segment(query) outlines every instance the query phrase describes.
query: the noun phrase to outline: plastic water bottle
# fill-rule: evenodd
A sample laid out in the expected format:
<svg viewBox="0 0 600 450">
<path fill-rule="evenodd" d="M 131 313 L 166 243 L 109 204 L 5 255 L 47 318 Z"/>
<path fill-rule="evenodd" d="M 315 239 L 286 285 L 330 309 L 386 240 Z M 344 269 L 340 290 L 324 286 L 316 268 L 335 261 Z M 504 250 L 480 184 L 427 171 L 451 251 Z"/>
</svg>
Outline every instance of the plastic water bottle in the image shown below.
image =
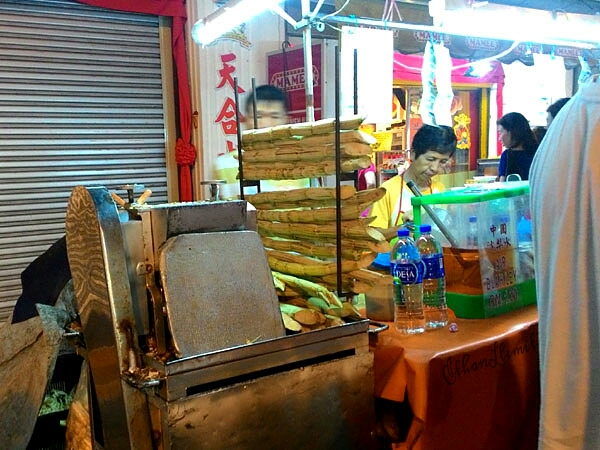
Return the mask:
<svg viewBox="0 0 600 450">
<path fill-rule="evenodd" d="M 394 280 L 394 321 L 396 329 L 402 334 L 413 334 L 425 332 L 425 319 L 423 311 L 423 292 L 422 279 L 424 267 L 414 240 L 410 238 L 408 229 L 400 229 L 398 233 L 398 240 L 392 249 L 390 261 L 390 270 Z"/>
<path fill-rule="evenodd" d="M 477 216 L 470 216 L 468 220 L 467 237 L 467 248 L 472 249 L 478 249 L 478 231 Z"/>
<path fill-rule="evenodd" d="M 431 225 L 421 225 L 420 230 L 421 236 L 416 240 L 416 245 L 425 266 L 425 272 L 423 276 L 423 299 L 426 327 L 426 329 L 433 329 L 446 326 L 448 322 L 448 317 L 445 290 L 445 275 L 442 248 L 440 244 L 431 233 Z"/>
</svg>

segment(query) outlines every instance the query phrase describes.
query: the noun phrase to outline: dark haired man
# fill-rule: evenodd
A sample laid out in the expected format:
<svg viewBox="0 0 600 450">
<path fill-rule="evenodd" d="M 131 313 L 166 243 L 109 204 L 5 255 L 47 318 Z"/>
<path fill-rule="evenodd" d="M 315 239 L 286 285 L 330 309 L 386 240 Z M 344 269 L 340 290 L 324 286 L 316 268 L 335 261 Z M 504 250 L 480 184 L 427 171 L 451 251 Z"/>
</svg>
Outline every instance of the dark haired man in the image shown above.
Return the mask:
<svg viewBox="0 0 600 450">
<path fill-rule="evenodd" d="M 248 96 L 245 109 L 246 115 L 246 129 L 271 127 L 284 124 L 288 122 L 288 113 L 289 105 L 287 95 L 283 90 L 271 85 L 262 85 L 255 88 L 256 102 L 256 126 L 254 123 L 254 113 L 253 104 L 255 95 L 251 92 Z"/>
<path fill-rule="evenodd" d="M 413 181 L 417 186 L 422 194 L 428 194 L 445 191 L 445 186 L 432 178 L 443 173 L 456 150 L 457 140 L 453 129 L 448 126 L 437 126 L 425 124 L 419 128 L 412 141 L 411 154 L 414 159 L 406 171 L 393 177 L 382 184 L 386 191 L 385 196 L 373 204 L 369 216 L 377 218 L 369 225 L 379 228 L 387 238 L 392 238 L 403 223 L 413 219 L 411 200 L 412 192 L 407 185 L 407 181 Z"/>
<path fill-rule="evenodd" d="M 547 126 L 550 126 L 551 123 L 554 119 L 558 113 L 563 107 L 570 99 L 570 97 L 565 97 L 567 98 L 562 98 L 558 100 L 549 106 L 546 111 L 547 113 L 546 122 L 547 120 Z"/>
<path fill-rule="evenodd" d="M 255 94 L 251 91 L 247 98 L 245 106 L 246 119 L 245 123 L 246 129 L 263 128 L 271 127 L 287 124 L 289 119 L 288 112 L 289 104 L 287 94 L 282 90 L 275 86 L 269 85 L 261 85 L 255 88 Z M 298 180 L 261 180 L 261 191 L 285 190 L 310 187 L 310 179 L 302 179 Z M 254 115 L 254 95 L 256 98 L 256 115 Z M 254 122 L 256 118 L 256 125 Z"/>
</svg>

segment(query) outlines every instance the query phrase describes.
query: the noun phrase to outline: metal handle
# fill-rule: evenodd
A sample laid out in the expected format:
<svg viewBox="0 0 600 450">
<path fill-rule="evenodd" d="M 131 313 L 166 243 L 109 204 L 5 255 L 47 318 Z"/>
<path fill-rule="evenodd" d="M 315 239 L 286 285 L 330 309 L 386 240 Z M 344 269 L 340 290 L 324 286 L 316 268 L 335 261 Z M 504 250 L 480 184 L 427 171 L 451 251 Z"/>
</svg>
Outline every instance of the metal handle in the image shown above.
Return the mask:
<svg viewBox="0 0 600 450">
<path fill-rule="evenodd" d="M 452 234 L 438 217 L 437 215 L 429 205 L 422 204 L 423 207 L 427 212 L 438 227 L 439 229 L 449 242 L 451 246 L 456 248 L 459 247 L 458 241 L 454 237 Z M 407 182 L 407 185 L 414 195 L 418 197 L 422 197 L 422 194 L 414 182 L 412 180 Z"/>
<path fill-rule="evenodd" d="M 369 320 L 369 326 L 374 326 L 377 328 L 370 328 L 368 329 L 368 333 L 372 335 L 376 335 L 388 329 L 390 325 Z"/>
</svg>

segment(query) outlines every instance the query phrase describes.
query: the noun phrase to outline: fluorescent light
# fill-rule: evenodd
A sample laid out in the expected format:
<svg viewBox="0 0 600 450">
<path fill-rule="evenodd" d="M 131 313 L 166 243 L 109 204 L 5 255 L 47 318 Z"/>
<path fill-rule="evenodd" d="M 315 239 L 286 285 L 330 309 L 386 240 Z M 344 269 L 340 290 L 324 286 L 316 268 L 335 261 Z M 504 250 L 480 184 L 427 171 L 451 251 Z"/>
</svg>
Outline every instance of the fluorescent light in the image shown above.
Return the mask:
<svg viewBox="0 0 600 450">
<path fill-rule="evenodd" d="M 574 46 L 582 48 L 598 48 L 600 44 L 600 19 L 594 16 L 587 16 L 576 14 L 536 10 L 521 7 L 501 6 L 487 4 L 472 8 L 446 9 L 438 18 L 441 32 L 449 34 L 468 35 L 487 38 L 561 46 Z"/>
<path fill-rule="evenodd" d="M 232 29 L 258 15 L 266 10 L 279 5 L 285 0 L 231 0 L 203 19 L 196 22 L 192 28 L 192 36 L 195 41 L 202 45 L 207 45 Z"/>
</svg>

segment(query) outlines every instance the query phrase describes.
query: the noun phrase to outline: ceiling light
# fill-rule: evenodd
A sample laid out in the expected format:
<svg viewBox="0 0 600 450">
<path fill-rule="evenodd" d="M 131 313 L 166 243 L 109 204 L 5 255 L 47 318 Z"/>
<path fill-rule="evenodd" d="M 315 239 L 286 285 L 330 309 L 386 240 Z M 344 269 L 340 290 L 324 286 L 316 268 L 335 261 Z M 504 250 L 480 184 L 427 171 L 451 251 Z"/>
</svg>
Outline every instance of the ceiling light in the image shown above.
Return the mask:
<svg viewBox="0 0 600 450">
<path fill-rule="evenodd" d="M 279 5 L 285 0 L 231 0 L 203 19 L 196 22 L 192 28 L 192 36 L 194 41 L 204 46 L 209 44 L 224 34 L 243 23 L 258 15 L 266 10 Z"/>
<path fill-rule="evenodd" d="M 583 48 L 598 48 L 600 44 L 600 18 L 593 16 L 537 10 L 522 7 L 500 6 L 488 4 L 477 8 L 461 7 L 454 9 L 446 9 L 436 18 L 441 32 L 449 34 L 465 35 L 465 32 L 473 36 L 495 39 L 563 46 L 575 46 Z"/>
</svg>

